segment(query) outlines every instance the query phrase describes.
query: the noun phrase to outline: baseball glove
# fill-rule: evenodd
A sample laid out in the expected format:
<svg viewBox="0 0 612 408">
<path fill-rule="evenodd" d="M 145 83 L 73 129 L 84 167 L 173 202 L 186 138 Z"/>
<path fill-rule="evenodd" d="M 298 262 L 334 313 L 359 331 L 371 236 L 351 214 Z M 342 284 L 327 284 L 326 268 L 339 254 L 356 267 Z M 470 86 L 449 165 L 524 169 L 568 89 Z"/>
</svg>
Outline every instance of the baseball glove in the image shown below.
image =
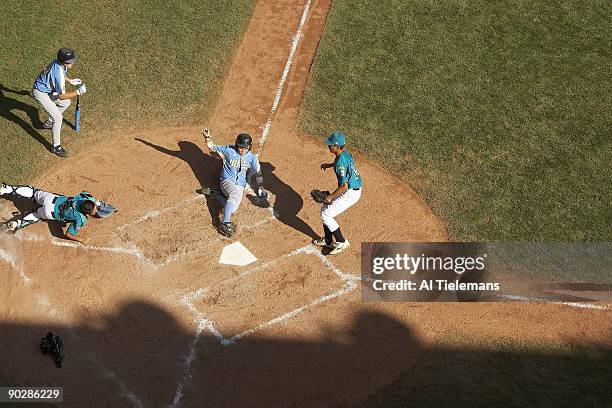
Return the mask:
<svg viewBox="0 0 612 408">
<path fill-rule="evenodd" d="M 118 211 L 117 208 L 112 205 L 109 204 L 102 201 L 98 201 L 97 207 L 97 211 L 96 215 L 101 218 L 105 218 L 110 216 L 116 212 Z"/>
<path fill-rule="evenodd" d="M 315 189 L 311 191 L 311 196 L 315 202 L 320 203 L 324 203 L 322 202 L 326 201 L 327 197 L 330 193 L 329 191 L 323 191 L 316 189 Z"/>
</svg>

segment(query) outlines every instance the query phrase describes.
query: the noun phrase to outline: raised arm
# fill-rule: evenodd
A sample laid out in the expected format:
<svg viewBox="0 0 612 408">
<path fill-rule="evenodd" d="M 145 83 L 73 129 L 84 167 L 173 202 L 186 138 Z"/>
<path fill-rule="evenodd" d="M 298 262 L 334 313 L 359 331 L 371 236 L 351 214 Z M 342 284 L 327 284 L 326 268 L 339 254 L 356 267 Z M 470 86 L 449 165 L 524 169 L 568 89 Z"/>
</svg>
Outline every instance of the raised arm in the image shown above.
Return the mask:
<svg viewBox="0 0 612 408">
<path fill-rule="evenodd" d="M 210 133 L 209 129 L 206 128 L 202 130 L 202 133 L 205 140 L 208 148 L 210 152 L 215 152 L 213 148 L 215 146 L 211 136 Z"/>
</svg>

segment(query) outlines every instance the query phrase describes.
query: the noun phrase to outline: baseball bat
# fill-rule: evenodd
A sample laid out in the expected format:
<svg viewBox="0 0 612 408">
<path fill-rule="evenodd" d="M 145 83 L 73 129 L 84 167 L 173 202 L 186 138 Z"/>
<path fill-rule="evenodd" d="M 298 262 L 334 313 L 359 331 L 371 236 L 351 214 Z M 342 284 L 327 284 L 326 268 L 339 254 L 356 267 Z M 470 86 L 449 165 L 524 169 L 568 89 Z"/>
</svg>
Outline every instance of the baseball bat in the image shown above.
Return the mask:
<svg viewBox="0 0 612 408">
<path fill-rule="evenodd" d="M 75 112 L 75 129 L 78 133 L 80 130 L 80 100 L 78 94 L 77 96 L 77 100 Z"/>
</svg>

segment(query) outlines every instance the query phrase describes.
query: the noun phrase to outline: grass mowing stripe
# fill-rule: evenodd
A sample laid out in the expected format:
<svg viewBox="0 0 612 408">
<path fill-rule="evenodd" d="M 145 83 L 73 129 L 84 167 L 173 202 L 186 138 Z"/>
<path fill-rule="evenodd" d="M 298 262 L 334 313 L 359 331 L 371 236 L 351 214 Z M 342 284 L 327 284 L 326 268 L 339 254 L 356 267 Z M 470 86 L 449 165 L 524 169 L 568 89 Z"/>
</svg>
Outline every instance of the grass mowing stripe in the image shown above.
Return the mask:
<svg viewBox="0 0 612 408">
<path fill-rule="evenodd" d="M 422 194 L 458 240 L 521 240 L 609 240 L 612 236 L 611 224 L 612 178 L 608 170 L 612 161 L 611 73 L 612 7 L 609 2 L 510 1 L 506 2 L 407 1 L 361 2 L 335 0 L 328 18 L 326 32 L 321 42 L 306 93 L 301 123 L 306 132 L 324 135 L 337 128 L 347 133 L 353 145 L 404 177 Z"/>
</svg>

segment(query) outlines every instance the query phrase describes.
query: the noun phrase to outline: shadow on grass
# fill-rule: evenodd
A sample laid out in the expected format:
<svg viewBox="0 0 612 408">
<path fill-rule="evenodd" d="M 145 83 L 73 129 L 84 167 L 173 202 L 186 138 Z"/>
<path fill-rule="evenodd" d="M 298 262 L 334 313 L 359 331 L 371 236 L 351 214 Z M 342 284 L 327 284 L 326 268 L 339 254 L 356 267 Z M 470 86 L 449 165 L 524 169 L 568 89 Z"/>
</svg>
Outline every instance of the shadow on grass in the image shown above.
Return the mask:
<svg viewBox="0 0 612 408">
<path fill-rule="evenodd" d="M 36 107 L 6 96 L 10 93 L 22 96 L 26 96 L 30 93 L 24 90 L 20 91 L 14 90 L 0 84 L 0 115 L 6 119 L 15 123 L 18 125 L 35 140 L 44 146 L 49 151 L 51 151 L 51 143 L 44 138 L 36 129 L 42 129 L 42 123 L 39 118 L 38 111 Z M 30 123 L 25 121 L 12 111 L 19 110 L 25 112 L 30 119 Z"/>
<path fill-rule="evenodd" d="M 205 330 L 196 338 L 193 328 L 182 327 L 167 311 L 145 301 L 135 300 L 118 306 L 113 314 L 94 313 L 85 307 L 74 325 L 1 322 L 0 329 L 4 356 L 0 371 L 0 385 L 25 386 L 64 386 L 64 406 L 77 407 L 142 406 L 227 407 L 322 407 L 334 406 L 405 407 L 575 406 L 605 407 L 610 399 L 611 352 L 590 345 L 573 353 L 515 348 L 494 351 L 475 348 L 429 346 L 421 343 L 410 328 L 391 317 L 377 312 L 360 312 L 341 326 L 318 326 L 319 338 L 248 336 L 230 347 L 221 345 L 215 336 Z M 63 336 L 65 356 L 62 368 L 56 368 L 49 356 L 41 354 L 38 348 L 40 340 L 48 331 Z M 41 308 L 40 322 L 48 315 Z M 301 323 L 290 323 L 289 327 L 299 327 Z"/>
</svg>

